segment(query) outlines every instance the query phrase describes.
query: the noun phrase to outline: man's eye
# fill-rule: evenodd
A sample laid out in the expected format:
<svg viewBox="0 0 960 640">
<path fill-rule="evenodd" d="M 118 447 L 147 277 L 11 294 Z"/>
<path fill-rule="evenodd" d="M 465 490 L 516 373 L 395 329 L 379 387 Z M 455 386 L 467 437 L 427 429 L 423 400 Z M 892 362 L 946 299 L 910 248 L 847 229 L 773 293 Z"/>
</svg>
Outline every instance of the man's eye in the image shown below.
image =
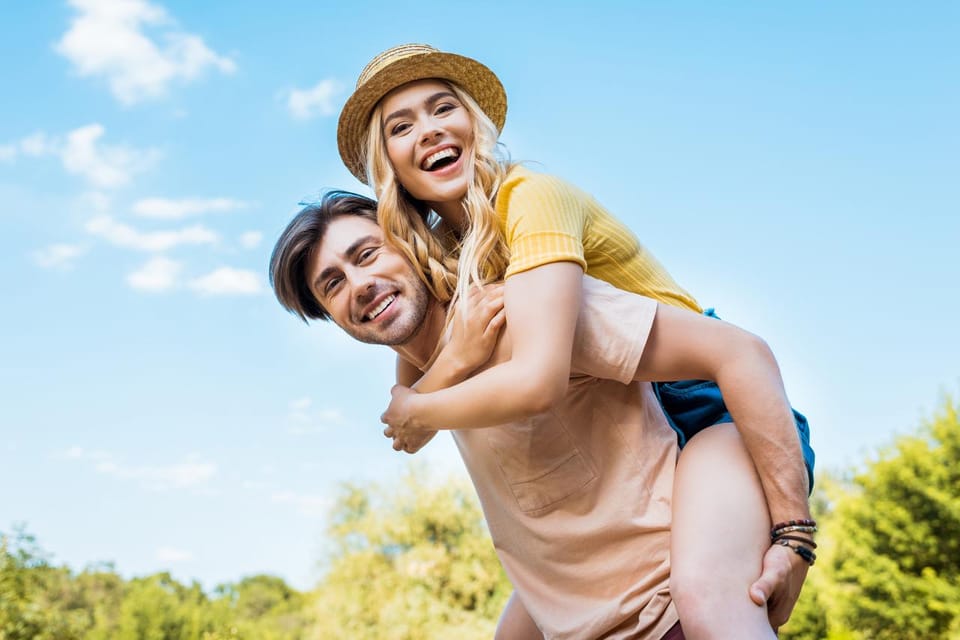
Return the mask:
<svg viewBox="0 0 960 640">
<path fill-rule="evenodd" d="M 324 293 L 327 294 L 331 293 L 337 285 L 341 282 L 341 278 L 332 278 L 328 280 L 324 286 Z"/>
<path fill-rule="evenodd" d="M 364 262 L 368 260 L 374 253 L 376 249 L 375 247 L 371 247 L 364 250 L 358 255 L 358 259 L 360 262 Z"/>
</svg>

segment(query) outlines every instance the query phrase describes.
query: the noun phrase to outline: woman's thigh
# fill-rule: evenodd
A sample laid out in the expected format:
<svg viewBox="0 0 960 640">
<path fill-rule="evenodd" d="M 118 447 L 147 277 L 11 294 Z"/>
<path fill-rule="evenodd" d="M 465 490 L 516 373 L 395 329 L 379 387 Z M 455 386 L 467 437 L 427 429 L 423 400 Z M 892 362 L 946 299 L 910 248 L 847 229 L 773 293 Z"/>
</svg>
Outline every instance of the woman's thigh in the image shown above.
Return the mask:
<svg viewBox="0 0 960 640">
<path fill-rule="evenodd" d="M 757 606 L 749 597 L 749 588 L 760 575 L 763 555 L 769 547 L 769 517 L 763 492 L 754 466 L 733 423 L 723 423 L 705 429 L 691 438 L 680 454 L 674 487 L 671 553 L 671 589 L 686 636 L 691 639 L 722 637 L 755 638 L 774 638 L 765 607 Z"/>
</svg>

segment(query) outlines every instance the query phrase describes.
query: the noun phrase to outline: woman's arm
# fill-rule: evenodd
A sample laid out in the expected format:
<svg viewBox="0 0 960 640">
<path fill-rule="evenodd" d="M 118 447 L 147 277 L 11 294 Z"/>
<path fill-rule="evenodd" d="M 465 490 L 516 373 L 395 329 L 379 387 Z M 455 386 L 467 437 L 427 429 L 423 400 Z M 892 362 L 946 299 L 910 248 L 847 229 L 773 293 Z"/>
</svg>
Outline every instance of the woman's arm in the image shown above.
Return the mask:
<svg viewBox="0 0 960 640">
<path fill-rule="evenodd" d="M 537 267 L 509 278 L 504 286 L 504 299 L 512 346 L 510 359 L 449 388 L 429 393 L 416 393 L 403 386 L 394 387 L 392 402 L 382 417 L 383 421 L 396 429 L 461 429 L 486 427 L 525 418 L 545 411 L 563 397 L 568 386 L 574 333 L 579 312 L 583 272 L 581 265 L 570 262 L 558 262 Z"/>
<path fill-rule="evenodd" d="M 426 372 L 422 372 L 415 366 L 401 357 L 397 358 L 397 385 L 414 388 L 421 393 L 428 393 L 449 387 L 462 381 L 490 359 L 506 320 L 504 305 L 504 285 L 499 283 L 475 288 L 469 293 L 468 318 L 461 318 L 458 309 L 451 321 L 450 339 Z M 435 430 L 422 430 L 399 432 L 388 425 L 383 434 L 394 439 L 393 449 L 414 453 L 427 443 L 435 434 Z"/>
</svg>

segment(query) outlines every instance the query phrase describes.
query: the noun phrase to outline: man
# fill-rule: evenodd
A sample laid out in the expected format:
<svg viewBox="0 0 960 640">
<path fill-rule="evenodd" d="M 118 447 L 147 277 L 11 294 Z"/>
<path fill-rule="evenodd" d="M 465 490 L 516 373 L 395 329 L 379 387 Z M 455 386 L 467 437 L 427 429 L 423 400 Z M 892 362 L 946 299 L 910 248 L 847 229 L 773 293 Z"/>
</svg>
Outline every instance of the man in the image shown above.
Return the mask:
<svg viewBox="0 0 960 640">
<path fill-rule="evenodd" d="M 528 612 L 546 638 L 681 638 L 669 588 L 671 497 L 678 445 L 646 380 L 715 377 L 720 367 L 738 369 L 734 378 L 752 378 L 752 372 L 775 366 L 753 336 L 724 323 L 665 306 L 586 277 L 567 397 L 550 411 L 516 423 L 454 432 L 454 437 L 478 493 L 497 552 L 523 605 L 513 600 L 507 611 Z M 278 240 L 271 261 L 271 280 L 280 303 L 303 318 L 329 318 L 359 341 L 389 345 L 407 362 L 440 378 L 426 383 L 440 387 L 457 382 L 467 371 L 434 366 L 447 326 L 447 308 L 433 298 L 400 253 L 385 245 L 371 200 L 343 192 L 328 194 L 321 204 L 306 207 Z M 744 590 L 725 623 L 740 637 L 773 637 L 764 608 L 744 606 L 746 590 L 760 569 L 748 562 L 735 562 L 726 570 Z M 770 524 L 763 519 L 745 528 L 761 534 L 736 540 L 728 547 L 735 558 L 761 557 L 770 541 L 762 534 Z M 510 334 L 507 326 L 486 365 L 491 366 L 510 358 Z M 741 443 L 719 428 L 712 445 L 729 447 L 731 456 L 746 456 Z M 739 405 L 750 384 L 723 389 L 731 407 Z M 753 509 L 738 510 L 734 499 L 729 522 L 759 518 Z M 743 482 L 743 492 L 761 491 L 754 472 Z M 719 522 L 713 534 L 722 539 L 730 523 Z"/>
</svg>

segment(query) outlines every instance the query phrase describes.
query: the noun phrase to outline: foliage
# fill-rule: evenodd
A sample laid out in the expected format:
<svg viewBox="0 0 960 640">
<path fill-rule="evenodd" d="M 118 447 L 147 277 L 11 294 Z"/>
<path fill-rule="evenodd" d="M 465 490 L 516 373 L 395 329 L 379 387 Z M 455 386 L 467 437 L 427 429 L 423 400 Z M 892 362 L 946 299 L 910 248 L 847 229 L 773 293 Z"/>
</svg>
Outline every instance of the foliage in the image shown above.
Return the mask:
<svg viewBox="0 0 960 640">
<path fill-rule="evenodd" d="M 325 576 L 314 593 L 300 593 L 273 576 L 251 576 L 205 593 L 196 582 L 185 586 L 166 573 L 124 580 L 109 564 L 75 573 L 52 564 L 23 526 L 0 538 L 0 640 L 283 640 L 348 638 L 359 640 L 427 640 L 438 638 L 473 640 L 492 637 L 496 620 L 511 590 L 492 547 L 471 487 L 460 482 L 427 483 L 423 472 L 413 469 L 391 488 L 345 486 L 330 519 Z M 821 526 L 818 556 L 790 622 L 779 631 L 783 640 L 960 640 L 960 423 L 957 406 L 949 401 L 912 435 L 900 437 L 857 472 L 844 477 L 820 475 L 812 509 Z"/>
<path fill-rule="evenodd" d="M 817 568 L 821 575 L 810 581 L 783 637 L 793 639 L 827 637 L 833 640 L 928 640 L 960 638 L 960 448 L 960 423 L 957 406 L 948 399 L 939 411 L 913 435 L 902 437 L 846 483 L 834 482 L 830 489 L 835 495 L 831 511 L 823 516 L 824 534 Z"/>
<path fill-rule="evenodd" d="M 453 481 L 441 486 L 424 481 L 424 474 L 412 469 L 394 489 L 345 487 L 335 509 L 329 534 L 332 546 L 326 576 L 319 589 L 317 638 L 342 638 L 388 640 L 421 640 L 457 637 L 462 640 L 490 638 L 511 589 L 497 559 L 470 486 Z"/>
<path fill-rule="evenodd" d="M 235 584 L 220 585 L 210 597 L 197 584 L 183 585 L 166 573 L 125 580 L 109 566 L 92 568 L 75 575 L 65 568 L 51 566 L 31 535 L 18 528 L 12 536 L 0 536 L 0 640 L 297 640 L 304 637 L 311 624 L 311 610 L 307 605 L 307 596 L 292 589 L 278 578 L 267 576 L 248 577 Z"/>
</svg>

